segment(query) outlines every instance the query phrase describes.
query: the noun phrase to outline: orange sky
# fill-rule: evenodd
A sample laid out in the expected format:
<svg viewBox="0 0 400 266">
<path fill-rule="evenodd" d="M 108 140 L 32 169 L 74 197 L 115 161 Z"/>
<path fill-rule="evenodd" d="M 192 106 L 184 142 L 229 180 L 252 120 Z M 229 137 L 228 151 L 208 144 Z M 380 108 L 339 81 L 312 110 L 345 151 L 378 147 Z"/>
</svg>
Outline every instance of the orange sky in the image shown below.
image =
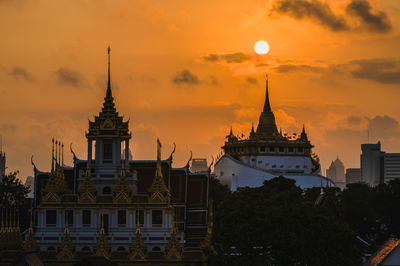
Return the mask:
<svg viewBox="0 0 400 266">
<path fill-rule="evenodd" d="M 0 46 L 0 133 L 3 137 L 3 149 L 6 153 L 8 170 L 20 170 L 22 179 L 33 173 L 29 158 L 32 154 L 39 169 L 48 170 L 50 166 L 50 146 L 52 136 L 61 139 L 68 147 L 71 142 L 78 157 L 86 158 L 86 141 L 84 134 L 88 126 L 87 120 L 100 111 L 106 87 L 106 46 L 111 45 L 112 85 L 118 111 L 130 120 L 130 128 L 133 134 L 132 152 L 135 159 L 155 158 L 156 137 L 161 138 L 165 158 L 176 141 L 177 147 L 174 166 L 184 166 L 192 149 L 195 157 L 209 158 L 218 154 L 231 125 L 235 133 L 248 135 L 252 122 L 257 123 L 264 99 L 265 73 L 269 72 L 271 104 L 277 118 L 278 127 L 288 133 L 299 132 L 304 123 L 324 169 L 338 155 L 347 167 L 359 167 L 360 144 L 366 142 L 368 129 L 371 142 L 381 140 L 384 151 L 400 152 L 400 29 L 400 1 L 394 0 L 312 0 L 298 0 L 200 1 L 174 0 L 164 1 L 80 0 L 66 1 L 0 0 L 0 21 L 2 36 Z M 256 55 L 253 51 L 253 44 L 260 39 L 268 41 L 271 51 L 266 55 Z M 71 153 L 66 149 L 67 164 L 71 164 Z"/>
</svg>

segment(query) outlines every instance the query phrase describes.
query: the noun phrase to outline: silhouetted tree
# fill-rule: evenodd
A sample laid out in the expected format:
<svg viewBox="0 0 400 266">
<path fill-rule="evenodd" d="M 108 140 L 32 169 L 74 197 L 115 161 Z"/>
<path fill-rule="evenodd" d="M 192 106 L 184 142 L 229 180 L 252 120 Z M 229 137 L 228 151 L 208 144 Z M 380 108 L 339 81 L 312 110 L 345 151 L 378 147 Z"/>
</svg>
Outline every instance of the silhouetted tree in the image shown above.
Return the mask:
<svg viewBox="0 0 400 266">
<path fill-rule="evenodd" d="M 258 188 L 240 188 L 229 196 L 221 204 L 215 214 L 212 242 L 217 254 L 209 257 L 209 265 L 267 265 L 271 264 L 278 265 L 356 265 L 361 263 L 361 252 L 355 236 L 345 223 L 325 208 L 319 207 L 305 198 L 303 191 L 295 185 L 295 180 L 279 177 L 265 182 L 263 186 Z"/>
<path fill-rule="evenodd" d="M 30 190 L 21 183 L 17 177 L 18 171 L 7 174 L 0 180 L 0 209 L 1 207 L 0 215 L 2 215 L 4 210 L 8 209 L 13 211 L 15 207 L 16 214 L 19 214 L 20 220 L 21 230 L 24 230 L 29 224 L 29 219 L 30 215 L 29 208 L 30 202 L 27 196 Z"/>
<path fill-rule="evenodd" d="M 213 176 L 211 176 L 210 179 L 210 187 L 209 198 L 214 201 L 213 202 L 213 209 L 217 211 L 218 207 L 222 201 L 228 197 L 231 193 L 231 192 L 227 185 L 223 185 L 220 181 Z"/>
</svg>

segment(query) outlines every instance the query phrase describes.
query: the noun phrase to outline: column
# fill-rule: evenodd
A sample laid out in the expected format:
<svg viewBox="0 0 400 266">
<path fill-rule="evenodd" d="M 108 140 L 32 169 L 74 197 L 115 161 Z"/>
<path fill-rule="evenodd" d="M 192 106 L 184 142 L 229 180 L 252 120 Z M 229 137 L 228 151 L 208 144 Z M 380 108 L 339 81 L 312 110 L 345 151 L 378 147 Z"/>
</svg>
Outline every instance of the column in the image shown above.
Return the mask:
<svg viewBox="0 0 400 266">
<path fill-rule="evenodd" d="M 129 165 L 129 139 L 128 139 L 126 140 L 125 141 L 125 168 L 127 172 L 129 168 L 128 169 Z"/>
<path fill-rule="evenodd" d="M 93 145 L 92 143 L 92 139 L 88 139 L 88 160 L 87 158 L 89 165 L 90 168 L 92 161 L 92 149 Z"/>
</svg>

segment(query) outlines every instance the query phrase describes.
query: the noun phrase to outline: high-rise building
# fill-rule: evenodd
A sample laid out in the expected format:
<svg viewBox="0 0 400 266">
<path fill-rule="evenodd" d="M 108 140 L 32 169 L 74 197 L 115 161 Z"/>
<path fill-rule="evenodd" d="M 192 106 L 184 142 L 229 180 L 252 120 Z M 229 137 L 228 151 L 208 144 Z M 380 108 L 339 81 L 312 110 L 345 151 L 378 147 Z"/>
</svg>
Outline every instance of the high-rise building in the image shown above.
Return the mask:
<svg viewBox="0 0 400 266">
<path fill-rule="evenodd" d="M 203 172 L 208 170 L 207 159 L 203 158 L 193 158 L 191 162 L 191 166 L 190 168 L 191 172 L 195 173 L 198 172 Z"/>
<path fill-rule="evenodd" d="M 378 140 L 378 143 L 374 144 L 361 144 L 362 153 L 360 157 L 361 167 L 361 182 L 364 182 L 372 186 L 375 186 L 380 184 L 400 177 L 400 153 L 388 153 L 381 151 L 381 144 Z"/>
<path fill-rule="evenodd" d="M 274 114 L 270 106 L 267 78 L 266 83 L 266 93 L 264 107 L 260 115 L 257 129 L 252 128 L 248 138 L 243 139 L 234 135 L 232 128 L 226 138 L 223 148 L 223 155 L 218 157 L 214 169 L 214 174 L 221 182 L 230 186 L 233 192 L 240 187 L 255 187 L 262 186 L 265 180 L 269 180 L 275 177 L 282 176 L 296 181 L 296 185 L 302 188 L 318 187 L 322 185 L 334 185 L 333 181 L 326 178 L 321 175 L 321 168 L 318 157 L 312 151 L 313 146 L 308 138 L 305 128 L 303 127 L 301 134 L 288 135 L 278 131 Z"/>
<path fill-rule="evenodd" d="M 379 142 L 376 144 L 362 144 L 361 147 L 362 153 L 360 158 L 361 172 L 361 181 L 371 185 L 371 186 L 375 186 L 383 182 L 383 175 L 382 171 L 383 159 L 384 152 L 381 151 L 381 143 Z"/>
<path fill-rule="evenodd" d="M 359 168 L 347 168 L 346 171 L 346 184 L 360 183 L 361 181 L 361 169 Z"/>
<path fill-rule="evenodd" d="M 343 164 L 339 158 L 337 157 L 338 158 L 334 161 L 332 161 L 330 166 L 326 171 L 326 176 L 332 180 L 333 181 L 334 181 L 336 186 L 342 189 L 344 189 L 346 185 L 345 174 L 345 169 Z"/>
</svg>

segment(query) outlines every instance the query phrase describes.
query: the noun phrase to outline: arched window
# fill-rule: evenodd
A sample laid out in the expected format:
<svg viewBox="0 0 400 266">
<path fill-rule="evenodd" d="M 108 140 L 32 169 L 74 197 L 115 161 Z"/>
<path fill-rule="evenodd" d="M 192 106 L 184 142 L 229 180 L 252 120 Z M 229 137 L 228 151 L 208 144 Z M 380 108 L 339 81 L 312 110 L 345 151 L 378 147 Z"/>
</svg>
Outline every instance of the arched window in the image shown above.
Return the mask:
<svg viewBox="0 0 400 266">
<path fill-rule="evenodd" d="M 111 188 L 109 187 L 104 187 L 103 190 L 103 194 L 111 194 Z"/>
</svg>

